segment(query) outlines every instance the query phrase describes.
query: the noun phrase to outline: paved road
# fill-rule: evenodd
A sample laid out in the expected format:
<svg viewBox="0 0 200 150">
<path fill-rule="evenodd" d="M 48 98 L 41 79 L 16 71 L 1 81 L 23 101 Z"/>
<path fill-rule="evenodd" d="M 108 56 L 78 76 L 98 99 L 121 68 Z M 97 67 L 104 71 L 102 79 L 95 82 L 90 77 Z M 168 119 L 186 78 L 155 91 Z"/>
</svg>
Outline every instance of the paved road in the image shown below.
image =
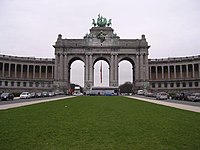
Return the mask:
<svg viewBox="0 0 200 150">
<path fill-rule="evenodd" d="M 3 110 L 12 108 L 24 106 L 29 105 L 40 103 L 42 103 L 52 101 L 60 100 L 66 98 L 71 98 L 75 96 L 56 96 L 54 97 L 48 97 L 40 98 L 24 99 L 16 99 L 12 101 L 1 101 L 0 104 L 0 110 Z"/>
<path fill-rule="evenodd" d="M 147 97 L 143 96 L 135 95 L 133 96 L 136 97 L 145 98 L 157 101 L 162 101 L 174 103 L 181 104 L 189 105 L 193 106 L 197 106 L 200 107 L 200 102 L 185 101 L 181 100 L 174 100 L 170 99 L 166 100 L 157 100 L 153 97 Z"/>
<path fill-rule="evenodd" d="M 199 112 L 200 114 L 200 107 L 199 102 L 190 102 L 184 101 L 168 100 L 157 100 L 152 98 L 141 96 L 137 96 L 133 95 L 135 96 L 128 96 L 126 97 L 133 98 L 139 100 L 145 101 L 147 102 L 154 103 L 158 104 L 172 107 L 180 109 L 187 110 L 195 112 Z"/>
<path fill-rule="evenodd" d="M 51 98 L 57 98 L 64 97 L 67 95 L 56 95 L 58 96 L 48 97 L 35 98 L 25 99 L 20 99 L 19 97 L 15 97 L 13 101 L 12 100 L 6 101 L 0 101 L 0 105 L 11 104 L 24 102 L 35 101 L 43 100 Z"/>
</svg>

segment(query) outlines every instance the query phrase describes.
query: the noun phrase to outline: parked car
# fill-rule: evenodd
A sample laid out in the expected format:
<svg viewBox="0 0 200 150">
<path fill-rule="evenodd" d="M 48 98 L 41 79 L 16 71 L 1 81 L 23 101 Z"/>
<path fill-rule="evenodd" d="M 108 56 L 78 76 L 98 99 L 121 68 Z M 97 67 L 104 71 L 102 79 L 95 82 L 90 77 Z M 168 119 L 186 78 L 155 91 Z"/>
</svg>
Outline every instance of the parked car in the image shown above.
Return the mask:
<svg viewBox="0 0 200 150">
<path fill-rule="evenodd" d="M 144 95 L 144 90 L 138 90 L 137 93 L 139 95 Z"/>
<path fill-rule="evenodd" d="M 184 92 L 182 93 L 180 93 L 176 94 L 176 95 L 175 99 L 178 100 L 188 100 L 188 98 L 190 95 L 190 93 Z"/>
<path fill-rule="evenodd" d="M 44 97 L 48 97 L 49 95 L 49 93 L 45 91 L 43 92 L 42 93 L 43 98 Z"/>
<path fill-rule="evenodd" d="M 191 101 L 200 101 L 200 93 L 192 93 L 189 97 L 188 95 L 188 100 Z"/>
<path fill-rule="evenodd" d="M 53 92 L 49 92 L 49 96 L 55 96 L 55 93 Z"/>
<path fill-rule="evenodd" d="M 31 92 L 30 95 L 31 98 L 36 98 L 36 93 L 35 92 Z"/>
<path fill-rule="evenodd" d="M 153 93 L 149 91 L 148 91 L 143 94 L 148 97 L 153 97 Z"/>
<path fill-rule="evenodd" d="M 165 92 L 159 92 L 158 94 L 157 92 L 156 99 L 161 100 L 167 100 L 168 98 L 168 94 Z"/>
<path fill-rule="evenodd" d="M 41 92 L 37 92 L 36 95 L 36 97 L 42 97 L 42 93 Z"/>
<path fill-rule="evenodd" d="M 73 95 L 76 96 L 82 96 L 84 94 L 80 92 L 74 92 Z"/>
<path fill-rule="evenodd" d="M 22 92 L 20 95 L 20 99 L 26 99 L 31 98 L 31 94 L 28 92 Z"/>
<path fill-rule="evenodd" d="M 14 99 L 14 95 L 11 93 L 2 93 L 0 97 L 1 100 L 13 100 Z"/>
</svg>

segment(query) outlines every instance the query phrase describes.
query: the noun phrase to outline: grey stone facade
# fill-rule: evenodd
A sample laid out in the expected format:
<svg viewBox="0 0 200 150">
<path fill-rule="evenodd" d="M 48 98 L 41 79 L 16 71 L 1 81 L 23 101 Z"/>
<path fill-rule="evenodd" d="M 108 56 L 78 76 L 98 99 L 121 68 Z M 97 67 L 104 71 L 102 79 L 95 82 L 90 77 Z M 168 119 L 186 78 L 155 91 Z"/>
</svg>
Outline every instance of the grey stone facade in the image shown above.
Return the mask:
<svg viewBox="0 0 200 150">
<path fill-rule="evenodd" d="M 158 90 L 172 92 L 188 91 L 191 92 L 200 92 L 200 55 L 196 56 L 184 57 L 171 58 L 161 59 L 149 59 L 149 68 L 150 74 L 149 74 L 150 87 L 151 89 L 156 91 Z"/>
<path fill-rule="evenodd" d="M 54 74 L 54 59 L 47 59 L 28 57 L 18 57 L 14 56 L 0 55 L 0 92 L 3 91 L 12 91 L 16 92 L 27 91 L 35 91 L 50 90 L 53 88 Z"/>
<path fill-rule="evenodd" d="M 113 32 L 114 30 L 110 27 L 92 27 L 89 34 L 88 34 L 82 39 L 63 39 L 62 35 L 58 35 L 57 41 L 54 46 L 55 50 L 55 79 L 54 83 L 60 87 L 67 89 L 69 88 L 70 80 L 70 67 L 72 63 L 76 60 L 80 60 L 84 62 L 85 66 L 84 70 L 85 74 L 84 83 L 84 89 L 89 90 L 94 84 L 94 64 L 99 60 L 104 60 L 108 63 L 109 67 L 109 86 L 114 86 L 114 87 L 118 86 L 118 65 L 120 61 L 125 60 L 129 61 L 132 65 L 133 70 L 133 81 L 135 89 L 141 88 L 144 84 L 148 84 L 149 78 L 148 73 L 149 75 L 148 68 L 148 49 L 149 47 L 144 35 L 142 35 L 141 39 L 122 39 Z"/>
</svg>

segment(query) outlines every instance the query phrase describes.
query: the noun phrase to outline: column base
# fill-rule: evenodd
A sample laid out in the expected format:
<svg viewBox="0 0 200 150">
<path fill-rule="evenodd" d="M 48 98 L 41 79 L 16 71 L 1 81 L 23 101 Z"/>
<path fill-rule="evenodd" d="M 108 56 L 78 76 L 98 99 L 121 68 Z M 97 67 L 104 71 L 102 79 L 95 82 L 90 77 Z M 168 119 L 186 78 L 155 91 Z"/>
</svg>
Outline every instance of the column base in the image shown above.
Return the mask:
<svg viewBox="0 0 200 150">
<path fill-rule="evenodd" d="M 110 81 L 109 84 L 109 86 L 118 87 L 118 81 Z"/>
</svg>

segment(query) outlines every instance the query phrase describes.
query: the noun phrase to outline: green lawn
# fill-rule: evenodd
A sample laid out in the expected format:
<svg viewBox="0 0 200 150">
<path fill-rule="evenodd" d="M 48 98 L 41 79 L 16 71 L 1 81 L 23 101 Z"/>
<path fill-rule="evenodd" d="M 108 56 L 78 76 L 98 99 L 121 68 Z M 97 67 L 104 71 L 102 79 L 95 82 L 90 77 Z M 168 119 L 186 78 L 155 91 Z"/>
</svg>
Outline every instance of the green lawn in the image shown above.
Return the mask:
<svg viewBox="0 0 200 150">
<path fill-rule="evenodd" d="M 98 96 L 94 97 L 86 97 L 82 96 L 69 99 L 39 104 L 18 108 L 8 110 L 0 111 L 0 149 L 5 150 L 7 149 L 12 150 L 71 150 L 132 150 L 134 149 L 171 150 L 175 149 L 180 150 L 196 150 L 200 149 L 200 113 L 196 113 L 158 105 L 135 100 L 123 97 L 102 97 Z"/>
</svg>

